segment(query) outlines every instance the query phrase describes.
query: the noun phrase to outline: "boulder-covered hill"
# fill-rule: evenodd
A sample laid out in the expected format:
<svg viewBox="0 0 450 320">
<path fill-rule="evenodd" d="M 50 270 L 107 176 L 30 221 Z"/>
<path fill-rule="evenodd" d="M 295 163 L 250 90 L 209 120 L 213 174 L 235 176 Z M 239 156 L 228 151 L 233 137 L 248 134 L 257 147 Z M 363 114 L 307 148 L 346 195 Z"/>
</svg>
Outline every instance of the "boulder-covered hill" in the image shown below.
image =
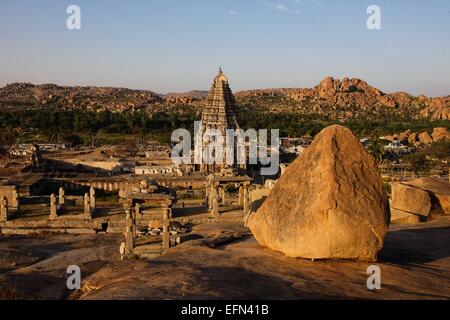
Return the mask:
<svg viewBox="0 0 450 320">
<path fill-rule="evenodd" d="M 236 97 L 241 100 L 249 101 L 257 99 L 270 101 L 277 97 L 293 102 L 283 109 L 273 103 L 269 108 L 272 112 L 291 112 L 314 113 L 333 116 L 339 118 L 351 118 L 362 114 L 375 115 L 385 112 L 403 114 L 408 113 L 413 116 L 430 118 L 434 120 L 450 120 L 450 96 L 440 97 L 428 97 L 423 95 L 416 97 L 404 92 L 399 92 L 387 94 L 376 88 L 371 86 L 361 79 L 353 78 L 335 79 L 328 76 L 313 88 L 292 88 L 270 89 L 252 90 L 237 92 Z"/>
<path fill-rule="evenodd" d="M 253 90 L 237 92 L 235 96 L 240 107 L 245 111 L 257 110 L 262 112 L 279 113 L 294 113 L 326 115 L 338 119 L 345 119 L 362 116 L 369 117 L 386 113 L 402 115 L 406 114 L 416 117 L 424 117 L 436 120 L 450 120 L 450 96 L 442 97 L 427 97 L 422 95 L 417 97 L 401 92 L 387 94 L 369 85 L 365 81 L 354 78 L 335 79 L 328 76 L 313 88 L 290 88 Z M 27 83 L 12 83 L 0 89 L 0 106 L 41 107 L 53 107 L 73 109 L 110 110 L 116 112 L 131 110 L 145 109 L 151 112 L 185 112 L 198 111 L 207 95 L 207 91 L 192 91 L 184 93 L 171 93 L 164 95 L 146 90 L 136 90 L 121 88 L 100 87 L 60 86 L 53 84 L 34 85 Z"/>
<path fill-rule="evenodd" d="M 0 105 L 9 106 L 38 107 L 52 106 L 69 109 L 90 109 L 92 110 L 105 109 L 118 112 L 126 110 L 133 110 L 140 109 L 152 104 L 158 103 L 163 101 L 162 97 L 156 93 L 146 90 L 135 90 L 122 88 L 84 86 L 61 86 L 54 84 L 49 84 L 35 85 L 28 83 L 11 83 L 0 89 Z"/>
</svg>

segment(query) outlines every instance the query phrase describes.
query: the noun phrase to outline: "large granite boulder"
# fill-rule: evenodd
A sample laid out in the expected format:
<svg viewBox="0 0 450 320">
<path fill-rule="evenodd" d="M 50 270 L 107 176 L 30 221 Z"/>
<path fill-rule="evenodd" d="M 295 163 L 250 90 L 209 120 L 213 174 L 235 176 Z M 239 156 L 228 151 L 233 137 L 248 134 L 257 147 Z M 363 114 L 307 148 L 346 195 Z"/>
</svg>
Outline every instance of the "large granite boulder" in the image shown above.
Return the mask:
<svg viewBox="0 0 450 320">
<path fill-rule="evenodd" d="M 416 144 L 418 141 L 418 133 L 414 133 L 414 132 L 410 134 L 408 138 L 408 142 L 411 144 Z"/>
<path fill-rule="evenodd" d="M 430 176 L 409 181 L 404 183 L 411 187 L 414 187 L 429 193 L 431 202 L 431 210 L 433 214 L 443 214 L 450 215 L 450 182 L 444 179 L 437 177 Z"/>
<path fill-rule="evenodd" d="M 428 192 L 418 188 L 406 185 L 402 183 L 397 182 L 391 184 L 391 188 L 392 198 L 391 208 L 426 217 L 430 215 L 431 211 L 431 200 L 430 196 Z"/>
<path fill-rule="evenodd" d="M 262 245 L 290 256 L 314 259 L 354 259 L 368 261 L 374 261 L 383 245 L 390 219 L 389 204 L 375 161 L 367 152 L 350 130 L 337 124 L 323 129 L 316 137 L 311 145 L 288 167 L 257 212 L 249 216 L 248 225 L 258 242 Z"/>
<path fill-rule="evenodd" d="M 419 142 L 423 144 L 429 144 L 433 143 L 433 138 L 427 133 L 429 132 L 423 132 L 419 134 L 418 137 Z"/>
<path fill-rule="evenodd" d="M 401 210 L 395 209 L 391 207 L 390 211 L 391 215 L 391 224 L 417 224 L 421 222 L 420 220 L 420 216 L 418 215 L 412 214 Z"/>
<path fill-rule="evenodd" d="M 450 132 L 448 132 L 447 128 L 443 127 L 437 127 L 439 128 L 434 128 L 432 135 L 433 140 L 436 142 L 442 141 L 446 141 L 450 140 Z"/>
<path fill-rule="evenodd" d="M 405 144 L 405 145 L 409 143 L 409 137 L 412 133 L 413 132 L 409 129 L 399 134 L 398 141 L 403 144 Z"/>
</svg>

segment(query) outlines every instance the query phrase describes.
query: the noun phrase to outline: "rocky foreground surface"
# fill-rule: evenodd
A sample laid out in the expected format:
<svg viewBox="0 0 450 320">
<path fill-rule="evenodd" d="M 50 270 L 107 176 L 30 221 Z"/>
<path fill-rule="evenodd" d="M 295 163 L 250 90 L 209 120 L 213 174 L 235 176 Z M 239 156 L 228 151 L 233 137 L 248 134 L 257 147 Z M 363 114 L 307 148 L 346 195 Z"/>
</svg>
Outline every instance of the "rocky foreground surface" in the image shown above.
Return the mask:
<svg viewBox="0 0 450 320">
<path fill-rule="evenodd" d="M 31 299 L 450 299 L 450 217 L 440 217 L 436 220 L 413 226 L 399 225 L 391 226 L 385 240 L 385 245 L 376 263 L 381 269 L 381 290 L 369 291 L 366 286 L 367 277 L 366 270 L 371 263 L 341 260 L 315 261 L 291 258 L 260 246 L 249 233 L 243 240 L 215 248 L 205 247 L 200 240 L 190 241 L 170 249 L 168 253 L 154 260 L 136 260 L 120 261 L 118 249 L 123 237 L 119 235 L 54 235 L 29 237 L 19 236 L 0 236 L 0 298 Z M 196 227 L 194 231 L 210 239 L 226 231 L 249 231 L 239 224 L 208 224 Z M 66 288 L 66 267 L 72 264 L 80 265 L 82 272 L 82 287 L 81 291 L 69 292 Z"/>
</svg>

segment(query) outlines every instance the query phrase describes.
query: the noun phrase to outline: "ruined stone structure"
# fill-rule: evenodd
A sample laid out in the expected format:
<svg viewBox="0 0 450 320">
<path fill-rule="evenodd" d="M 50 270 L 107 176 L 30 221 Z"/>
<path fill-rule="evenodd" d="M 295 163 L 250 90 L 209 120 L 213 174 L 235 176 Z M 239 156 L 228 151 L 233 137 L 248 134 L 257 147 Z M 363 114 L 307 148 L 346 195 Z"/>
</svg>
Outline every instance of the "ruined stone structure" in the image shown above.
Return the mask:
<svg viewBox="0 0 450 320">
<path fill-rule="evenodd" d="M 84 215 L 86 219 L 92 219 L 92 208 L 90 202 L 90 197 L 89 193 L 85 193 L 84 198 Z"/>
<path fill-rule="evenodd" d="M 212 129 L 218 130 L 222 135 L 224 140 L 223 142 L 225 145 L 226 129 L 233 129 L 235 130 L 239 128 L 236 102 L 228 83 L 228 79 L 220 68 L 218 75 L 214 79 L 213 83 L 208 95 L 205 106 L 202 112 L 201 122 L 196 139 L 196 144 L 197 148 L 196 153 L 198 156 L 197 160 L 201 162 L 199 170 L 203 172 L 216 172 L 225 167 L 225 154 L 223 154 L 224 164 L 208 164 L 202 156 L 209 143 L 213 142 L 214 137 L 209 136 L 205 136 L 205 132 Z M 225 152 L 225 148 L 221 149 Z M 212 154 L 213 158 L 216 155 Z"/>
<path fill-rule="evenodd" d="M 55 194 L 51 194 L 50 197 L 50 219 L 56 219 L 58 216 L 57 200 Z"/>
<path fill-rule="evenodd" d="M 59 190 L 58 202 L 60 205 L 64 205 L 65 201 L 65 191 L 63 187 L 60 187 Z"/>
<path fill-rule="evenodd" d="M 249 176 L 229 176 L 218 174 L 212 174 L 207 177 L 208 183 L 206 190 L 206 195 L 209 212 L 212 218 L 220 218 L 221 215 L 219 209 L 221 207 L 225 207 L 231 204 L 227 199 L 227 195 L 226 191 L 229 186 L 233 187 L 238 190 L 238 200 L 236 209 L 241 209 L 245 215 L 250 211 L 251 202 L 249 190 L 252 180 Z"/>
<path fill-rule="evenodd" d="M 125 233 L 125 246 L 123 254 L 125 257 L 129 257 L 133 256 L 134 243 L 135 231 L 136 222 L 131 209 L 127 209 L 126 212 L 125 224 L 126 228 Z"/>
<path fill-rule="evenodd" d="M 160 218 L 161 210 L 163 213 L 167 211 L 169 218 L 172 218 L 172 211 L 171 207 L 173 206 L 175 198 L 170 195 L 158 190 L 159 186 L 150 181 L 143 179 L 138 186 L 135 186 L 128 190 L 119 192 L 119 196 L 121 197 L 125 209 L 132 208 L 136 217 L 141 219 L 144 218 L 151 219 L 155 217 Z"/>
<path fill-rule="evenodd" d="M 0 188 L 0 198 L 5 197 L 8 203 L 9 208 L 15 211 L 19 211 L 20 207 L 19 195 L 17 189 L 17 187 L 12 185 L 1 185 Z"/>
<path fill-rule="evenodd" d="M 169 215 L 170 209 L 164 209 L 163 214 L 163 223 L 162 242 L 162 247 L 164 251 L 170 248 L 169 229 L 168 231 L 170 221 L 169 220 Z"/>
<path fill-rule="evenodd" d="M 8 202 L 6 197 L 2 197 L 0 200 L 0 222 L 4 222 L 8 220 Z"/>
<path fill-rule="evenodd" d="M 95 210 L 96 206 L 95 189 L 92 187 L 90 187 L 90 193 L 89 191 L 90 200 L 90 204 L 93 210 Z"/>
</svg>

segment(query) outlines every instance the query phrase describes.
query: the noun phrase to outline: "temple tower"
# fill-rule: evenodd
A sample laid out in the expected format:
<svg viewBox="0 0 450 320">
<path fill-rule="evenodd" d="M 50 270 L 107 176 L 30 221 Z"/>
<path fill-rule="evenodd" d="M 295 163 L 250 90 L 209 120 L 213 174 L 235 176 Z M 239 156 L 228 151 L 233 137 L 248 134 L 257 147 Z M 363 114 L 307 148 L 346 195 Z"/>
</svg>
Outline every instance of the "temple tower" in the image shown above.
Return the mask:
<svg viewBox="0 0 450 320">
<path fill-rule="evenodd" d="M 200 144 L 201 152 L 202 155 L 206 147 L 214 138 L 209 137 L 205 137 L 205 132 L 209 129 L 216 129 L 221 133 L 225 142 L 226 138 L 226 129 L 239 129 L 237 108 L 235 99 L 229 86 L 228 79 L 220 68 L 218 74 L 214 79 L 206 100 L 206 103 L 202 111 L 201 121 L 196 139 L 202 139 L 202 143 Z M 200 166 L 200 171 L 205 172 L 213 172 L 218 171 L 227 166 L 224 164 L 205 164 L 203 157 Z M 236 168 L 239 165 L 235 164 Z"/>
</svg>

